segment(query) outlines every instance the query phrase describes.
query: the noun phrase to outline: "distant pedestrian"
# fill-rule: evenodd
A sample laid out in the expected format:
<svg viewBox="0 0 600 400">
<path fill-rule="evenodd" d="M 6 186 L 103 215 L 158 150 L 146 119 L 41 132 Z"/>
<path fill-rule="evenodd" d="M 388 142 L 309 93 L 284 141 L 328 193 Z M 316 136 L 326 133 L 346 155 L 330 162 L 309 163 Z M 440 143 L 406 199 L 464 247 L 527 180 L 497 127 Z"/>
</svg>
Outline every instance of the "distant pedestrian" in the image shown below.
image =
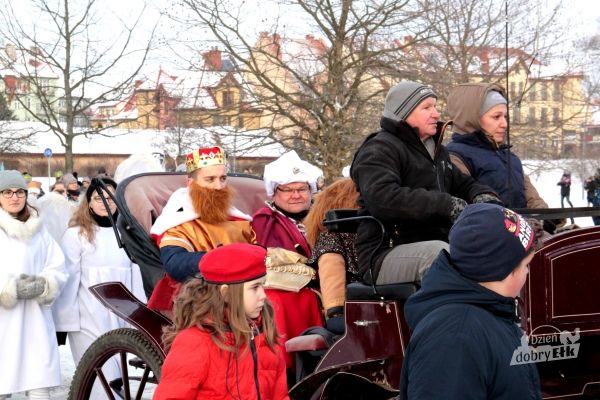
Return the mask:
<svg viewBox="0 0 600 400">
<path fill-rule="evenodd" d="M 587 200 L 587 205 L 590 206 L 594 206 L 594 201 L 596 190 L 596 184 L 593 177 L 591 176 L 590 176 L 584 180 L 584 189 L 586 190 Z"/>
<path fill-rule="evenodd" d="M 564 208 L 565 199 L 572 209 L 573 205 L 570 200 L 571 175 L 570 171 L 564 171 L 563 175 L 557 185 L 561 186 L 561 208 Z M 574 224 L 574 220 L 575 219 L 571 218 L 571 223 Z"/>
</svg>

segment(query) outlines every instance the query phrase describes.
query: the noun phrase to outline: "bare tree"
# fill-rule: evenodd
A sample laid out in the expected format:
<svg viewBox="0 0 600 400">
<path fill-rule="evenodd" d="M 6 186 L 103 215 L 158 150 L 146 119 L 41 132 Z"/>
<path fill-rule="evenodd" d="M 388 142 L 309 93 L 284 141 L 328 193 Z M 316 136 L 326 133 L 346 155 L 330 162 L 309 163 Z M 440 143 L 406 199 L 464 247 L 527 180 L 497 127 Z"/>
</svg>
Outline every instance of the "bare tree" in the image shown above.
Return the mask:
<svg viewBox="0 0 600 400">
<path fill-rule="evenodd" d="M 31 6 L 26 17 L 12 6 L 17 3 L 5 0 L 0 18 L 0 36 L 15 46 L 15 58 L 9 62 L 8 69 L 12 69 L 25 88 L 26 94 L 35 96 L 35 105 L 27 101 L 25 96 L 15 97 L 22 107 L 36 120 L 47 126 L 59 139 L 65 151 L 65 168 L 70 172 L 73 168 L 73 139 L 80 135 L 99 134 L 98 130 L 87 127 L 75 128 L 77 118 L 89 118 L 90 111 L 97 105 L 110 100 L 121 99 L 131 90 L 133 80 L 145 63 L 152 44 L 154 28 L 140 45 L 135 36 L 144 18 L 145 7 L 131 19 L 121 19 L 118 27 L 101 25 L 105 22 L 100 14 L 105 11 L 103 2 L 92 0 L 79 1 L 69 0 L 32 0 L 27 3 L 19 2 L 20 6 L 27 4 Z M 37 19 L 30 24 L 26 24 L 33 18 Z"/>
<path fill-rule="evenodd" d="M 581 84 L 583 77 L 581 57 L 576 57 L 567 39 L 569 26 L 558 17 L 563 6 L 560 1 L 551 3 L 541 0 L 529 2 L 508 2 L 504 0 L 418 0 L 422 10 L 422 24 L 430 26 L 431 39 L 424 43 L 415 44 L 410 50 L 414 64 L 411 70 L 420 71 L 421 79 L 433 85 L 440 94 L 442 103 L 451 87 L 457 84 L 472 81 L 495 82 L 505 87 L 510 98 L 511 139 L 516 151 L 523 156 L 543 158 L 555 158 L 570 151 L 574 152 L 574 138 L 581 134 L 585 120 L 589 118 L 588 98 Z"/>
<path fill-rule="evenodd" d="M 240 71 L 246 78 L 258 103 L 264 108 L 262 125 L 270 128 L 270 136 L 286 148 L 298 151 L 302 157 L 321 166 L 328 180 L 340 176 L 342 167 L 348 164 L 356 146 L 369 131 L 376 130 L 384 96 L 396 71 L 402 70 L 402 51 L 396 39 L 409 35 L 415 40 L 424 36 L 423 29 L 417 29 L 413 23 L 416 13 L 409 1 L 385 0 L 379 2 L 343 0 L 330 1 L 310 0 L 286 1 L 262 6 L 279 8 L 279 17 L 293 15 L 305 29 L 302 34 L 295 34 L 276 17 L 272 25 L 264 19 L 260 21 L 262 33 L 248 33 L 244 26 L 248 11 L 219 0 L 182 0 L 185 12 L 176 12 L 173 16 L 190 28 L 198 25 L 207 31 L 216 43 L 233 57 Z M 189 19 L 183 20 L 178 15 L 190 15 Z"/>
</svg>

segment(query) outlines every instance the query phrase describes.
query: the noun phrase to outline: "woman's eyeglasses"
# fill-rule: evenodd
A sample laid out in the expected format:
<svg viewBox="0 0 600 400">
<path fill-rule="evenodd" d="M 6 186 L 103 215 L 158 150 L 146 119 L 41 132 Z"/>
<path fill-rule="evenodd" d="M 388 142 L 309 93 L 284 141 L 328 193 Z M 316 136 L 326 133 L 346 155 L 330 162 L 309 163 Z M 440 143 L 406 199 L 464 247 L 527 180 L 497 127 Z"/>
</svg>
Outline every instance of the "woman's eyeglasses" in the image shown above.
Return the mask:
<svg viewBox="0 0 600 400">
<path fill-rule="evenodd" d="M 93 201 L 97 203 L 103 203 L 102 197 L 98 196 L 94 196 L 90 199 Z M 109 197 L 104 198 L 109 202 L 113 203 L 114 201 Z"/>
<path fill-rule="evenodd" d="M 3 197 L 3 198 L 8 199 L 12 198 L 14 194 L 15 195 L 19 198 L 23 198 L 27 195 L 27 191 L 22 189 L 18 189 L 17 191 L 13 191 L 9 189 L 8 190 L 4 190 L 0 192 Z"/>
</svg>

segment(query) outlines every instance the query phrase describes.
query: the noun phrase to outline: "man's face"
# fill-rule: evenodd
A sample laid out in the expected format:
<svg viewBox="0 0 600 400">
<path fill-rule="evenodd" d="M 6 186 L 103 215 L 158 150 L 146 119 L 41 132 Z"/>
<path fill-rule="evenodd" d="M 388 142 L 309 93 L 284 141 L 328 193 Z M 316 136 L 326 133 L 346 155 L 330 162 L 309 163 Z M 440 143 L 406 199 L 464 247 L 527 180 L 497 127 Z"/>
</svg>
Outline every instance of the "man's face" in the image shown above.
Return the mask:
<svg viewBox="0 0 600 400">
<path fill-rule="evenodd" d="M 437 122 L 440 118 L 440 114 L 436 109 L 437 101 L 434 97 L 428 97 L 420 103 L 417 106 L 409 115 L 406 119 L 406 123 L 419 130 L 419 135 L 422 141 L 436 134 Z"/>
<path fill-rule="evenodd" d="M 227 167 L 224 165 L 214 165 L 210 166 L 204 167 L 194 171 L 193 177 L 188 179 L 188 183 L 193 181 L 201 187 L 206 188 L 217 190 L 224 189 L 227 185 Z"/>
<path fill-rule="evenodd" d="M 273 202 L 280 208 L 290 213 L 298 213 L 309 209 L 311 204 L 311 193 L 309 184 L 305 182 L 293 182 L 283 185 L 278 185 L 275 190 L 273 196 Z"/>
</svg>

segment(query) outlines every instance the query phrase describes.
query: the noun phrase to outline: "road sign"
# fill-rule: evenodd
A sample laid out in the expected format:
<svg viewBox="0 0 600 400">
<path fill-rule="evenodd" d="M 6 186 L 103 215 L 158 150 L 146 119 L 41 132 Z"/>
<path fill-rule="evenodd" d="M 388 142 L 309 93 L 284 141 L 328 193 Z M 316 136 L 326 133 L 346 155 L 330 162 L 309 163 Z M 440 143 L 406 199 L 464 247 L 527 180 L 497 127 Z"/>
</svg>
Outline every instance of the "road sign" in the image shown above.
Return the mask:
<svg viewBox="0 0 600 400">
<path fill-rule="evenodd" d="M 50 148 L 46 148 L 44 151 L 44 156 L 48 158 L 52 157 L 52 150 Z"/>
</svg>

